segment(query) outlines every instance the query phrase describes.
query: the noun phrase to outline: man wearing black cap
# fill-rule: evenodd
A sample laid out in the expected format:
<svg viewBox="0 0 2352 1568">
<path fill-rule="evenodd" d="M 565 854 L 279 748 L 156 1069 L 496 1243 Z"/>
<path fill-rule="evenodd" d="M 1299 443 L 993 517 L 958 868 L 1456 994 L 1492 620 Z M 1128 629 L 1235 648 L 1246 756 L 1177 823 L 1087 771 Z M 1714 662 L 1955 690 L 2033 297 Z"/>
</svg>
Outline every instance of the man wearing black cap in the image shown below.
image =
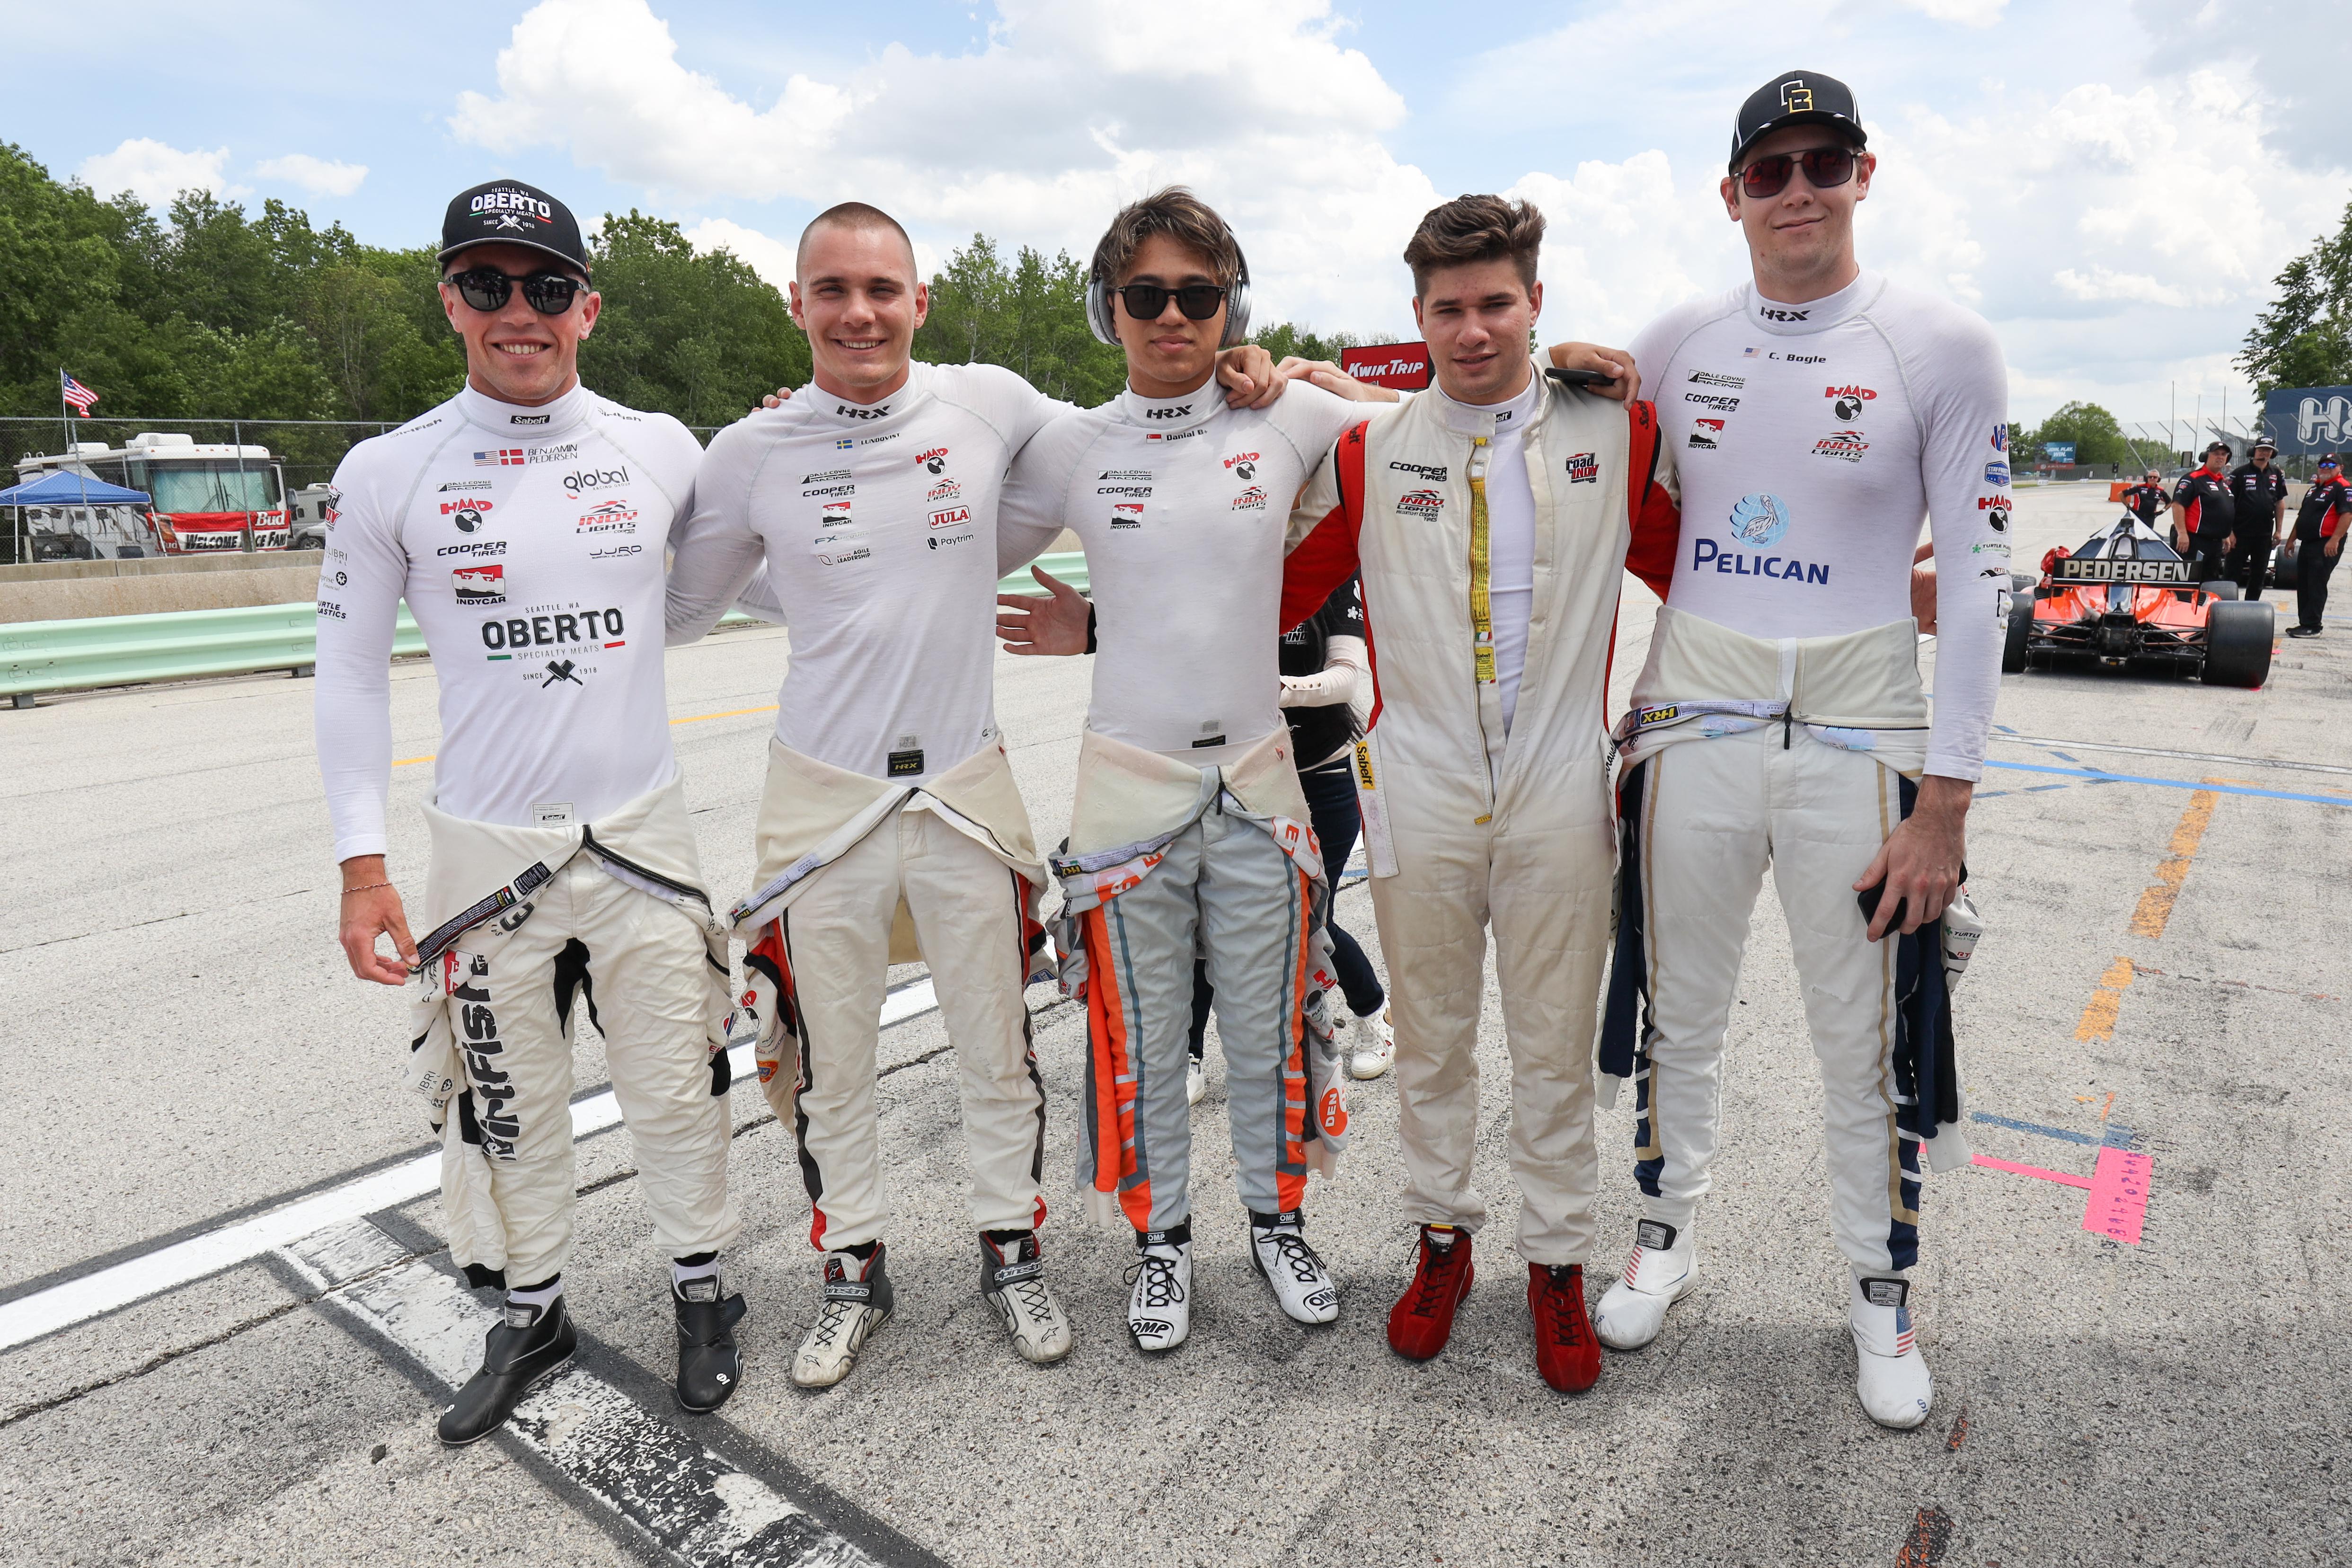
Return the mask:
<svg viewBox="0 0 2352 1568">
<path fill-rule="evenodd" d="M 2232 470 L 2230 477 L 2235 534 L 2226 563 L 2226 575 L 2240 584 L 2247 600 L 2259 600 L 2267 581 L 2277 526 L 2284 514 L 2287 488 L 2285 476 L 2275 465 L 2276 446 L 2267 438 L 2256 439 L 2248 462 Z"/>
<path fill-rule="evenodd" d="M 2227 577 L 2227 557 L 2233 542 L 2235 512 L 2231 479 L 2226 468 L 2232 452 L 2228 445 L 2217 439 L 2204 450 L 2202 465 L 2185 475 L 2175 489 L 2171 504 L 2175 547 L 2188 559 L 2190 579 L 2200 584 Z"/>
<path fill-rule="evenodd" d="M 1979 317 L 1861 268 L 1852 223 L 1876 168 L 1850 89 L 1831 77 L 1795 70 L 1762 86 L 1739 108 L 1722 199 L 1751 251 L 1752 283 L 1671 310 L 1622 352 L 1577 345 L 1554 360 L 1615 374 L 1629 395 L 1645 375 L 1670 439 L 1682 436 L 1683 551 L 1620 737 L 1621 888 L 1616 954 L 1600 1058 L 1606 1088 L 1635 1079 L 1641 1219 L 1629 1265 L 1593 1318 L 1600 1339 L 1618 1350 L 1647 1345 L 1699 1277 L 1691 1229 L 1715 1154 L 1722 1047 L 1754 901 L 1769 862 L 1788 921 L 1824 1091 L 1833 1234 L 1851 1268 L 1848 1309 L 1864 1411 L 1887 1426 L 1916 1426 L 1929 1413 L 1933 1383 L 1912 1331 L 1906 1271 L 1916 1261 L 1922 1162 L 1938 1173 L 1969 1163 L 1943 998 L 1939 935 L 1975 924 L 1960 889 L 1966 815 L 1990 728 L 2010 577 L 2006 374 L 1997 341 Z M 1917 672 L 1910 573 L 1923 515 L 1930 530 L 1937 641 L 1932 719 Z"/>
<path fill-rule="evenodd" d="M 658 1243 L 671 1258 L 681 1405 L 703 1412 L 724 1403 L 741 1375 L 732 1332 L 743 1299 L 722 1292 L 717 1254 L 740 1229 L 727 1187 L 727 952 L 704 888 L 667 723 L 662 667 L 665 543 L 690 510 L 701 447 L 674 418 L 620 408 L 580 386 L 575 360 L 601 309 L 577 222 L 561 203 L 532 186 L 502 179 L 459 195 L 446 209 L 441 302 L 467 353 L 467 384 L 446 404 L 351 451 L 338 469 L 318 605 L 317 740 L 343 880 L 340 936 L 355 975 L 411 990 L 412 1077 L 444 1138 L 443 1186 L 452 1254 L 475 1285 L 507 1288 L 481 1367 L 440 1418 L 444 1443 L 467 1444 L 496 1430 L 530 1386 L 563 1365 L 577 1342 L 561 1295 L 573 1208 L 571 1089 L 574 1025 L 583 1010 L 598 1026 Z M 415 942 L 384 860 L 390 741 L 388 658 L 403 598 L 433 654 L 442 732 L 426 816 L 432 847 L 423 909 L 430 933 Z"/>
<path fill-rule="evenodd" d="M 2352 489 L 2344 480 L 2336 453 L 2329 453 L 2319 458 L 2314 480 L 2298 509 L 2296 559 L 2297 624 L 2286 635 L 2299 638 L 2321 635 L 2328 587 L 2352 514 Z"/>
</svg>

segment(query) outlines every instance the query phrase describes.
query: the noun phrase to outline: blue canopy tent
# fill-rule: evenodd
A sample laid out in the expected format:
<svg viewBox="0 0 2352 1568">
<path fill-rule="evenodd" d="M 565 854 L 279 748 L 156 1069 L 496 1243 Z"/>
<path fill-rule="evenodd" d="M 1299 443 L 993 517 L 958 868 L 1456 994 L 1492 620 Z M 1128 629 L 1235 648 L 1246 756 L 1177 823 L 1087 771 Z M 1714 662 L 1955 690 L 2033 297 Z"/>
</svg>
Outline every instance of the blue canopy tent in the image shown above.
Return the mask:
<svg viewBox="0 0 2352 1568">
<path fill-rule="evenodd" d="M 24 507 L 152 507 L 150 493 L 108 483 L 79 471 L 58 470 L 0 490 L 0 507 L 16 508 L 15 521 L 20 525 L 10 531 L 20 538 L 14 553 L 19 561 L 25 558 L 21 524 Z"/>
</svg>

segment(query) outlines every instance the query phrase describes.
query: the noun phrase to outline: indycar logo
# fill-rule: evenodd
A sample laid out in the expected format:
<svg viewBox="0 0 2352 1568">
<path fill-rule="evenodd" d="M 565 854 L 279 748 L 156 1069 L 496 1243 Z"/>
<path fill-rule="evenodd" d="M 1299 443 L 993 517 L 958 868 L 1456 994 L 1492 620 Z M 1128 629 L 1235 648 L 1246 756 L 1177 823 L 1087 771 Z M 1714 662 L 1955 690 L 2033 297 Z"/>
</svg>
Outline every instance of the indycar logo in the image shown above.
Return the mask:
<svg viewBox="0 0 2352 1568">
<path fill-rule="evenodd" d="M 1689 447 L 1698 449 L 1715 449 L 1725 427 L 1725 420 L 1701 417 L 1695 420 L 1695 426 L 1687 443 Z"/>
<path fill-rule="evenodd" d="M 1141 528 L 1144 507 L 1139 503 L 1114 503 L 1109 526 L 1113 530 Z"/>
<path fill-rule="evenodd" d="M 475 451 L 472 455 L 474 467 L 491 467 L 525 466 L 527 460 L 525 451 L 520 448 L 498 448 L 485 451 Z"/>
<path fill-rule="evenodd" d="M 1249 510 L 1264 510 L 1267 504 L 1268 495 L 1263 488 L 1253 486 L 1234 497 L 1231 504 L 1231 510 L 1236 511 Z"/>
<path fill-rule="evenodd" d="M 1570 483 L 1598 483 L 1597 455 L 1591 452 L 1572 454 L 1566 460 L 1566 470 Z"/>
<path fill-rule="evenodd" d="M 1787 533 L 1791 521 L 1782 502 L 1775 496 L 1761 492 L 1747 495 L 1736 503 L 1727 519 L 1732 535 L 1738 542 L 1758 550 L 1769 548 Z"/>
<path fill-rule="evenodd" d="M 919 453 L 915 460 L 934 476 L 940 474 L 950 455 L 950 449 L 940 446 Z"/>
<path fill-rule="evenodd" d="M 461 605 L 491 605 L 506 604 L 502 563 L 490 563 L 453 569 L 451 578 L 456 602 Z"/>
<path fill-rule="evenodd" d="M 1813 455 L 1851 463 L 1859 463 L 1869 444 L 1859 430 L 1843 429 L 1820 439 L 1812 449 Z"/>
<path fill-rule="evenodd" d="M 576 531 L 582 533 L 603 533 L 607 532 L 634 533 L 638 514 L 625 499 L 617 499 L 594 507 L 576 520 Z"/>
<path fill-rule="evenodd" d="M 1443 494 L 1433 489 L 1423 489 L 1407 491 L 1399 498 L 1395 510 L 1398 516 L 1412 519 L 1433 520 L 1441 515 L 1446 500 Z"/>
<path fill-rule="evenodd" d="M 849 500 L 835 500 L 824 502 L 820 519 L 820 528 L 828 530 L 850 527 L 853 521 L 852 504 Z"/>
<path fill-rule="evenodd" d="M 958 506 L 929 513 L 929 527 L 934 530 L 960 526 L 970 522 L 971 515 L 970 508 L 965 506 Z"/>
<path fill-rule="evenodd" d="M 1260 453 L 1249 452 L 1229 457 L 1223 459 L 1223 467 L 1245 482 L 1254 479 L 1255 466 L 1261 459 Z"/>
</svg>

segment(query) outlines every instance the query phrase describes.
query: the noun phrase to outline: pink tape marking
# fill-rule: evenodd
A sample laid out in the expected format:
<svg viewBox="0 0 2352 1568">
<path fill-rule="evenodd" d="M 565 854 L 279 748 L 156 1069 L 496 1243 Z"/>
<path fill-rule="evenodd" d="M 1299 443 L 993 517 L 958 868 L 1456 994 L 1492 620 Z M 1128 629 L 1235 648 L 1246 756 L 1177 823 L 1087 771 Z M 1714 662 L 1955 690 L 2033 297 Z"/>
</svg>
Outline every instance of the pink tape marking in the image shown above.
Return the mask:
<svg viewBox="0 0 2352 1568">
<path fill-rule="evenodd" d="M 2091 1179 L 1976 1153 L 1972 1158 L 1975 1164 L 2081 1188 L 2090 1189 L 2095 1185 Z"/>
<path fill-rule="evenodd" d="M 2084 1229 L 2129 1245 L 2140 1244 L 2152 1173 L 2152 1157 L 2147 1154 L 2105 1146 L 2100 1151 L 2082 1225 Z"/>
</svg>

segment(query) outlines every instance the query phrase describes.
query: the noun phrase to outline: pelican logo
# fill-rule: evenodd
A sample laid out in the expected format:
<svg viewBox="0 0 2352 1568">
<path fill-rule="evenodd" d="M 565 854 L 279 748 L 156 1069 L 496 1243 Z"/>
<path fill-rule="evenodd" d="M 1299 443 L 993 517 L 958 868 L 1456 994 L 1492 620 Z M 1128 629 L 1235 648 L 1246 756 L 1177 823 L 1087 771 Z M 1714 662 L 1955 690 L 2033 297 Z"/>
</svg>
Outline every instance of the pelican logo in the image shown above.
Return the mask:
<svg viewBox="0 0 2352 1568">
<path fill-rule="evenodd" d="M 1791 113 L 1812 111 L 1814 107 L 1812 91 L 1799 79 L 1792 79 L 1780 86 L 1780 99 L 1784 111 Z"/>
</svg>

